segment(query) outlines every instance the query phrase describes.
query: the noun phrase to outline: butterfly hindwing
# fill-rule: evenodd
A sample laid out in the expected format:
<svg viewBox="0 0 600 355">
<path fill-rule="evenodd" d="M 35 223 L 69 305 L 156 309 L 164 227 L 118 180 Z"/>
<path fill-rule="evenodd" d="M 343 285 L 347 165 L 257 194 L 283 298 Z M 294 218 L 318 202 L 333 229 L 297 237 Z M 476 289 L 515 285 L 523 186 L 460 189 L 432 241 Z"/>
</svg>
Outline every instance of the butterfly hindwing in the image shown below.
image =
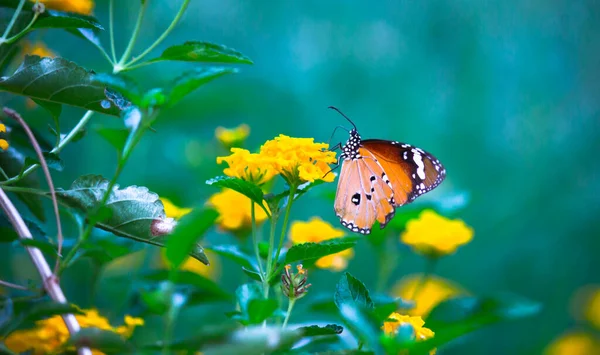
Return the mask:
<svg viewBox="0 0 600 355">
<path fill-rule="evenodd" d="M 432 155 L 419 148 L 406 144 L 398 142 L 382 140 L 364 140 L 360 149 L 366 151 L 362 154 L 370 154 L 376 159 L 383 169 L 390 181 L 394 192 L 395 206 L 400 206 L 412 201 L 417 197 L 431 190 L 440 184 L 445 179 L 445 170 L 441 163 Z"/>
</svg>

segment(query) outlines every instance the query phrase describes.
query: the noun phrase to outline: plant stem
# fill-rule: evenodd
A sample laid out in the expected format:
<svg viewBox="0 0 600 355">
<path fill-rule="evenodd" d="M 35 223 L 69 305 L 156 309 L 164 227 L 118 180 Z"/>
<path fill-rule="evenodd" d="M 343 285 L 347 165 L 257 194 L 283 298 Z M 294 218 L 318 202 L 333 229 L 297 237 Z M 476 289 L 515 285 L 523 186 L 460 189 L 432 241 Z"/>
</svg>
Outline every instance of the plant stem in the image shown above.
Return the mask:
<svg viewBox="0 0 600 355">
<path fill-rule="evenodd" d="M 36 189 L 24 187 L 8 186 L 3 186 L 2 188 L 6 191 L 18 193 L 25 193 L 43 196 L 46 197 L 51 197 L 47 195 L 49 192 L 47 191 Z"/>
<path fill-rule="evenodd" d="M 277 263 L 280 255 L 281 249 L 283 245 L 287 230 L 287 227 L 289 220 L 291 209 L 292 204 L 294 200 L 295 194 L 297 187 L 296 185 L 291 185 L 287 204 L 282 227 L 281 232 L 279 243 L 277 249 L 275 258 L 274 263 L 275 264 Z"/>
<path fill-rule="evenodd" d="M 89 121 L 93 115 L 94 111 L 87 111 L 81 119 L 77 124 L 57 146 L 50 151 L 50 153 L 58 154 L 68 143 L 72 141 L 79 132 Z M 6 185 L 14 183 L 24 178 L 30 174 L 38 168 L 40 164 L 33 164 L 23 172 L 20 176 L 16 176 L 7 180 L 0 182 L 0 185 Z"/>
<path fill-rule="evenodd" d="M 123 66 L 126 68 L 139 61 L 149 53 L 163 41 L 172 31 L 181 18 L 187 7 L 190 0 L 184 0 L 184 1 L 175 17 L 169 26 L 157 40 L 149 47 L 146 50 Z"/>
<path fill-rule="evenodd" d="M 296 301 L 296 299 L 290 299 L 288 305 L 287 313 L 285 317 L 282 325 L 282 329 L 284 329 L 287 325 L 288 322 L 293 308 Z"/>
<path fill-rule="evenodd" d="M 11 37 L 4 40 L 3 41 L 3 42 L 8 43 L 12 43 L 16 41 L 22 37 L 27 34 L 30 28 L 35 22 L 39 16 L 40 15 L 36 12 L 33 17 L 31 21 L 29 23 L 22 31 L 15 35 Z"/>
<path fill-rule="evenodd" d="M 137 41 L 143 18 L 149 1 L 144 1 L 138 15 L 134 29 L 133 33 L 123 55 L 118 63 L 115 67 L 114 71 L 117 72 L 121 71 L 121 67 L 123 67 L 129 56 L 130 56 L 136 41 Z"/>
<path fill-rule="evenodd" d="M 25 0 L 20 0 L 20 1 L 8 25 L 5 30 L 4 34 L 3 35 L 0 39 L 0 45 L 4 43 L 9 35 L 18 17 L 21 12 L 25 2 Z"/>
<path fill-rule="evenodd" d="M 55 275 L 53 275 L 51 270 L 41 251 L 35 247 L 27 246 L 25 247 L 41 277 L 46 291 L 53 300 L 60 303 L 68 303 Z M 9 219 L 20 238 L 25 239 L 33 239 L 32 235 L 19 213 L 3 190 L 0 188 L 0 205 Z M 75 334 L 81 329 L 74 315 L 72 314 L 67 314 L 62 316 L 66 326 L 70 334 Z M 91 355 L 90 349 L 86 347 L 82 347 L 78 349 L 78 355 Z"/>
<path fill-rule="evenodd" d="M 115 46 L 114 31 L 114 0 L 110 0 L 109 5 L 109 29 L 110 41 L 112 57 L 112 63 L 116 63 L 117 62 Z"/>
<path fill-rule="evenodd" d="M 427 263 L 424 271 L 414 290 L 412 295 L 409 300 L 415 301 L 420 292 L 427 282 L 430 277 L 433 273 L 434 270 L 437 263 L 437 258 L 427 258 Z"/>
<path fill-rule="evenodd" d="M 4 286 L 4 287 L 16 289 L 23 290 L 28 290 L 28 288 L 27 287 L 12 283 L 6 281 L 0 280 L 0 286 Z"/>
<path fill-rule="evenodd" d="M 264 282 L 266 279 L 267 275 L 265 275 L 262 265 L 262 261 L 261 261 L 258 243 L 256 230 L 257 230 L 255 214 L 255 205 L 254 201 L 251 201 L 251 210 L 252 232 L 252 240 L 256 258 L 260 273 L 261 279 Z"/>
<path fill-rule="evenodd" d="M 269 289 L 270 287 L 268 282 L 272 271 L 272 261 L 274 248 L 275 236 L 275 232 L 277 221 L 277 217 L 272 214 L 269 236 L 269 246 L 267 259 L 266 272 L 266 277 L 263 283 L 264 297 L 268 299 L 269 293 Z"/>
</svg>

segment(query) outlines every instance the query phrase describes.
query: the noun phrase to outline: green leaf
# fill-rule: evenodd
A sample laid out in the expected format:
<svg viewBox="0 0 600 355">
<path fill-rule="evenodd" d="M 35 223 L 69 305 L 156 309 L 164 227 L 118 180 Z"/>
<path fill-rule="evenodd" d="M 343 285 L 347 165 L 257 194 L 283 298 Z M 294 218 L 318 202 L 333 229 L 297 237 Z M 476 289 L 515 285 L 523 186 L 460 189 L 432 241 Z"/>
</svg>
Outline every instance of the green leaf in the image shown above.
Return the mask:
<svg viewBox="0 0 600 355">
<path fill-rule="evenodd" d="M 236 297 L 241 310 L 242 314 L 248 314 L 248 306 L 250 301 L 258 299 L 264 299 L 261 287 L 255 283 L 250 283 L 246 284 L 241 284 L 236 290 Z"/>
<path fill-rule="evenodd" d="M 64 163 L 57 154 L 54 153 L 44 152 L 43 155 L 49 168 L 58 171 L 63 171 L 64 167 Z"/>
<path fill-rule="evenodd" d="M 503 294 L 495 296 L 479 298 L 475 297 L 462 297 L 451 299 L 441 303 L 433 309 L 427 319 L 426 327 L 435 330 L 435 337 L 425 341 L 412 344 L 405 347 L 417 353 L 423 353 L 447 343 L 463 335 L 488 325 L 503 321 L 515 320 L 534 315 L 541 311 L 541 304 L 522 297 L 510 294 Z"/>
<path fill-rule="evenodd" d="M 166 244 L 166 256 L 170 263 L 172 268 L 177 269 L 181 266 L 191 252 L 198 246 L 197 242 L 214 223 L 219 214 L 215 210 L 209 209 L 197 208 L 190 213 L 184 216 L 178 223 L 174 231 L 169 237 Z M 202 261 L 208 265 L 208 259 Z"/>
<path fill-rule="evenodd" d="M 379 340 L 381 333 L 382 333 L 380 328 L 381 324 L 370 312 L 358 303 L 345 302 L 338 305 L 340 314 L 346 325 L 348 330 L 350 330 L 360 343 L 364 343 L 377 354 L 383 354 L 384 352 Z"/>
<path fill-rule="evenodd" d="M 92 73 L 72 62 L 62 58 L 41 58 L 37 56 L 26 56 L 24 61 L 12 76 L 0 78 L 0 89 L 11 93 L 30 97 L 34 99 L 49 101 L 55 103 L 69 105 L 107 114 L 118 116 L 121 110 L 109 100 L 105 87 L 92 81 Z"/>
<path fill-rule="evenodd" d="M 263 203 L 264 199 L 264 195 L 261 189 L 257 186 L 249 182 L 239 178 L 223 176 L 220 176 L 206 181 L 206 184 L 223 188 L 228 188 L 238 192 L 244 195 L 249 198 L 261 207 L 265 212 L 269 217 L 270 215 L 269 211 L 266 208 Z"/>
<path fill-rule="evenodd" d="M 174 81 L 167 90 L 168 90 L 167 102 L 169 107 L 174 105 L 186 96 L 199 87 L 219 77 L 229 74 L 236 73 L 237 69 L 233 68 L 215 67 L 210 67 L 208 68 L 198 68 L 186 72 Z"/>
<path fill-rule="evenodd" d="M 223 63 L 242 64 L 254 64 L 250 59 L 239 52 L 225 46 L 208 42 L 190 41 L 180 45 L 171 46 L 164 51 L 161 56 L 148 61 L 151 62 L 156 62 L 168 60 L 178 61 L 197 62 Z"/>
<path fill-rule="evenodd" d="M 0 295 L 0 329 L 11 321 L 11 318 L 13 318 L 13 303 L 11 298 Z"/>
<path fill-rule="evenodd" d="M 0 154 L 0 166 L 8 176 L 15 176 L 19 175 L 25 165 L 25 156 L 11 146 L 8 150 Z M 15 196 L 24 203 L 34 216 L 41 221 L 45 221 L 45 216 L 41 197 L 38 195 L 28 193 L 14 192 Z M 39 188 L 39 182 L 36 174 L 31 174 L 14 184 L 15 186 L 33 188 Z"/>
<path fill-rule="evenodd" d="M 61 114 L 62 110 L 62 105 L 53 102 L 35 99 L 33 99 L 34 102 L 41 107 L 48 111 L 52 117 L 55 123 L 55 127 L 59 127 L 59 118 Z"/>
<path fill-rule="evenodd" d="M 194 289 L 203 291 L 203 296 L 207 297 L 210 296 L 214 298 L 230 301 L 233 299 L 232 295 L 223 289 L 215 282 L 201 275 L 188 271 L 178 271 L 158 270 L 145 274 L 144 279 L 156 282 L 169 281 L 177 285 L 181 285 L 192 286 Z"/>
<path fill-rule="evenodd" d="M 108 220 L 99 223 L 95 226 L 119 236 L 153 245 L 164 246 L 169 238 L 168 234 L 172 229 L 175 223 L 166 218 L 162 203 L 158 195 L 149 191 L 146 187 L 132 186 L 121 189 L 115 184 L 106 205 L 113 212 Z M 108 187 L 109 181 L 100 176 L 94 175 L 85 175 L 76 180 L 68 190 L 58 189 L 57 196 L 61 202 L 86 214 L 91 214 L 98 209 L 100 202 Z M 201 246 L 197 246 L 189 253 L 193 257 L 207 265 L 208 261 Z"/>
<path fill-rule="evenodd" d="M 93 349 L 102 351 L 104 353 L 124 353 L 131 352 L 133 348 L 122 336 L 112 331 L 89 327 L 83 328 L 69 338 L 66 344 L 68 346 L 74 346 L 79 347 L 86 346 Z"/>
<path fill-rule="evenodd" d="M 93 17 L 72 13 L 61 12 L 52 10 L 47 10 L 42 16 L 41 15 L 31 27 L 29 31 L 37 29 L 59 28 L 62 29 L 77 29 L 82 28 L 91 29 L 104 30 L 101 24 Z"/>
<path fill-rule="evenodd" d="M 338 335 L 342 333 L 344 329 L 343 327 L 335 324 L 329 324 L 323 327 L 321 327 L 316 325 L 308 326 L 298 328 L 296 329 L 302 331 L 303 336 L 308 337 L 320 336 L 333 335 Z"/>
<path fill-rule="evenodd" d="M 249 302 L 247 312 L 248 320 L 247 324 L 257 324 L 261 323 L 272 315 L 278 308 L 278 304 L 276 300 L 272 299 L 254 299 Z"/>
<path fill-rule="evenodd" d="M 255 262 L 253 257 L 249 255 L 244 252 L 236 245 L 218 245 L 207 248 L 219 255 L 229 259 L 235 262 L 243 267 L 247 269 L 254 270 L 255 268 Z"/>
<path fill-rule="evenodd" d="M 110 144 L 119 152 L 122 152 L 127 140 L 130 133 L 128 129 L 124 128 L 113 128 L 97 127 L 96 132 Z"/>
<path fill-rule="evenodd" d="M 353 247 L 356 245 L 356 238 L 340 238 L 317 243 L 309 243 L 297 244 L 291 247 L 287 252 L 285 258 L 285 264 L 289 264 L 301 261 L 305 262 L 315 260 L 328 255 L 334 254 Z"/>
<path fill-rule="evenodd" d="M 212 344 L 224 342 L 228 339 L 235 330 L 239 328 L 238 324 L 231 321 L 227 321 L 219 324 L 212 324 L 209 322 L 203 322 L 198 325 L 200 325 L 199 329 L 196 329 L 194 334 L 185 338 L 176 339 L 169 343 L 164 345 L 160 342 L 156 342 L 150 345 L 144 346 L 145 351 L 146 350 L 164 351 L 164 349 L 170 350 L 171 354 L 177 351 L 181 351 L 200 348 L 207 344 Z M 176 333 L 174 337 L 178 337 Z"/>
<path fill-rule="evenodd" d="M 33 247 L 37 248 L 45 254 L 50 256 L 55 257 L 58 255 L 57 250 L 55 245 L 48 242 L 47 241 L 31 239 L 19 239 L 19 242 L 22 246 L 27 247 Z"/>
<path fill-rule="evenodd" d="M 336 286 L 336 291 L 334 296 L 334 300 L 339 310 L 343 304 L 352 304 L 369 309 L 374 309 L 374 304 L 365 285 L 349 273 L 346 271 Z"/>
<path fill-rule="evenodd" d="M 19 237 L 5 213 L 0 211 L 0 243 L 8 242 L 9 243 L 19 239 Z M 24 222 L 32 234 L 33 237 L 37 239 L 47 239 L 46 233 L 34 222 L 24 217 Z"/>
<path fill-rule="evenodd" d="M 297 341 L 301 339 L 301 332 L 296 330 L 282 329 L 278 326 L 256 326 L 249 327 L 233 332 L 227 340 L 220 344 L 208 345 L 202 349 L 203 354 L 208 355 L 219 355 L 242 354 L 247 355 L 274 354 L 289 349 Z"/>
<path fill-rule="evenodd" d="M 141 92 L 137 83 L 132 79 L 121 74 L 118 75 L 106 73 L 102 73 L 93 75 L 93 82 L 99 83 L 104 85 L 121 93 L 135 105 L 139 105 L 141 101 Z"/>
</svg>

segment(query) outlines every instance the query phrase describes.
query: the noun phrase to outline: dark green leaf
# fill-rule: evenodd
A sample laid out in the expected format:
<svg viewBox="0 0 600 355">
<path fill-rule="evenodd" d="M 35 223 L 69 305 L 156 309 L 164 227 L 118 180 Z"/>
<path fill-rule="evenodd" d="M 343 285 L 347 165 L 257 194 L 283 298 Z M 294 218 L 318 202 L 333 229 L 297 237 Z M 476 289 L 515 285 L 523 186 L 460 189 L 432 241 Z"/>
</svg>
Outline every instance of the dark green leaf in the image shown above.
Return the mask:
<svg viewBox="0 0 600 355">
<path fill-rule="evenodd" d="M 0 154 L 0 166 L 8 176 L 16 176 L 20 174 L 25 164 L 25 157 L 11 145 L 8 150 Z M 45 218 L 43 206 L 40 195 L 16 192 L 15 194 L 29 209 L 35 217 L 44 222 Z M 22 187 L 39 188 L 39 182 L 36 174 L 31 174 L 16 183 L 15 186 Z"/>
<path fill-rule="evenodd" d="M 49 168 L 50 168 L 57 171 L 63 171 L 64 167 L 64 163 L 63 162 L 57 154 L 53 153 L 45 152 L 43 155 Z"/>
<path fill-rule="evenodd" d="M 205 42 L 190 41 L 180 45 L 171 46 L 164 51 L 160 57 L 151 60 L 148 62 L 156 62 L 168 60 L 178 61 L 197 62 L 223 63 L 244 64 L 254 64 L 249 58 L 238 52 L 222 45 Z"/>
<path fill-rule="evenodd" d="M 334 254 L 353 247 L 356 245 L 356 238 L 340 238 L 317 243 L 309 243 L 297 244 L 291 247 L 287 252 L 285 258 L 285 264 L 289 264 L 301 261 L 308 261 L 315 260 L 328 255 Z"/>
<path fill-rule="evenodd" d="M 242 267 L 242 271 L 249 277 L 254 280 L 260 282 L 262 282 L 261 274 L 259 272 Z"/>
<path fill-rule="evenodd" d="M 69 13 L 49 10 L 37 19 L 30 29 L 31 30 L 49 28 L 74 29 L 82 28 L 103 30 L 104 29 L 100 23 L 93 17 L 73 13 Z"/>
<path fill-rule="evenodd" d="M 169 280 L 171 282 L 178 285 L 185 285 L 194 287 L 196 289 L 204 291 L 205 295 L 209 295 L 226 300 L 232 300 L 231 294 L 222 289 L 218 284 L 211 280 L 198 274 L 188 271 L 177 271 L 159 270 L 146 274 L 143 278 L 156 282 L 160 282 Z"/>
<path fill-rule="evenodd" d="M 105 87 L 92 81 L 92 73 L 74 63 L 62 58 L 41 58 L 37 56 L 26 56 L 22 64 L 12 76 L 0 78 L 0 89 L 15 94 L 22 95 L 41 100 L 74 106 L 112 115 L 119 115 L 120 109 L 109 102 Z"/>
<path fill-rule="evenodd" d="M 20 238 L 14 229 L 8 218 L 4 212 L 0 210 L 0 243 L 8 242 L 12 242 Z M 47 238 L 45 232 L 34 222 L 24 217 L 24 222 L 32 234 L 33 237 L 39 240 Z"/>
<path fill-rule="evenodd" d="M 343 327 L 335 324 L 329 324 L 323 327 L 321 327 L 316 325 L 308 326 L 298 328 L 296 329 L 302 331 L 303 336 L 308 337 L 320 336 L 333 335 L 339 335 L 344 331 Z"/>
<path fill-rule="evenodd" d="M 62 105 L 53 102 L 35 99 L 33 99 L 34 102 L 41 107 L 42 107 L 49 112 L 53 119 L 55 123 L 55 127 L 59 127 L 59 118 L 61 114 L 62 110 Z"/>
<path fill-rule="evenodd" d="M 168 106 L 173 106 L 187 95 L 201 86 L 219 77 L 229 74 L 236 73 L 237 69 L 233 68 L 213 67 L 207 68 L 198 68 L 186 72 L 173 82 L 168 89 L 168 94 L 167 98 Z"/>
<path fill-rule="evenodd" d="M 68 339 L 67 345 L 80 347 L 82 346 L 86 346 L 93 349 L 102 351 L 104 353 L 125 353 L 133 350 L 132 346 L 120 335 L 112 331 L 89 327 L 87 328 L 83 328 Z"/>
<path fill-rule="evenodd" d="M 126 98 L 130 100 L 133 104 L 139 105 L 141 101 L 141 93 L 139 88 L 137 84 L 134 80 L 130 78 L 120 74 L 118 75 L 106 73 L 102 73 L 98 74 L 94 74 L 92 78 L 93 82 L 99 83 L 117 91 L 121 93 Z"/>
<path fill-rule="evenodd" d="M 146 187 L 132 186 L 121 189 L 116 184 L 111 191 L 106 207 L 112 210 L 112 215 L 107 221 L 98 223 L 96 226 L 119 236 L 154 245 L 164 246 L 169 237 L 167 234 L 173 230 L 174 223 L 166 218 L 163 205 L 157 194 L 150 192 Z M 76 180 L 68 190 L 58 189 L 57 196 L 64 204 L 87 214 L 97 210 L 100 202 L 108 187 L 109 181 L 97 175 L 85 175 Z M 190 252 L 191 256 L 206 264 L 208 261 L 201 246 L 197 246 Z"/>
<path fill-rule="evenodd" d="M 488 325 L 502 321 L 514 320 L 534 315 L 541 310 L 541 304 L 515 295 L 503 294 L 497 296 L 481 298 L 473 297 L 461 297 L 448 300 L 443 302 L 434 308 L 428 317 L 426 326 L 435 330 L 435 337 L 423 342 L 414 343 L 408 346 L 410 352 L 423 353 L 440 346 L 463 335 Z"/>
<path fill-rule="evenodd" d="M 19 242 L 22 246 L 27 247 L 34 247 L 39 249 L 45 254 L 53 257 L 57 256 L 57 250 L 55 245 L 48 242 L 47 241 L 31 239 L 19 239 Z"/>
<path fill-rule="evenodd" d="M 254 266 L 255 262 L 253 257 L 244 252 L 236 245 L 218 245 L 207 248 L 218 254 L 235 262 L 243 267 L 247 269 L 254 270 L 255 268 Z"/>
<path fill-rule="evenodd" d="M 341 308 L 342 304 L 353 304 L 366 309 L 373 309 L 374 304 L 364 283 L 352 276 L 352 275 L 346 271 L 336 286 L 336 291 L 334 296 L 334 300 L 338 308 Z"/>
<path fill-rule="evenodd" d="M 144 346 L 144 349 L 162 351 L 165 349 L 172 351 L 180 351 L 200 348 L 207 344 L 212 344 L 226 341 L 235 330 L 239 328 L 239 324 L 229 321 L 228 322 L 219 324 L 204 323 L 197 329 L 193 335 L 182 339 L 177 337 L 175 333 L 175 340 L 168 344 L 164 345 L 160 342 L 152 345 Z"/>
<path fill-rule="evenodd" d="M 264 195 L 261 189 L 257 186 L 247 181 L 237 178 L 224 176 L 220 176 L 206 181 L 207 184 L 223 188 L 228 188 L 238 192 L 244 195 L 249 198 L 257 204 L 264 210 L 267 215 L 270 215 L 269 211 L 266 208 L 263 203 Z"/>
<path fill-rule="evenodd" d="M 119 152 L 122 152 L 130 132 L 125 128 L 113 128 L 97 127 L 96 132 L 110 144 Z"/>
<path fill-rule="evenodd" d="M 198 241 L 214 223 L 219 214 L 215 210 L 209 209 L 197 208 L 190 213 L 184 216 L 178 223 L 175 229 L 168 239 L 166 245 L 166 256 L 170 263 L 172 268 L 177 269 L 181 266 L 191 252 L 198 248 Z M 205 258 L 204 263 L 208 265 L 208 259 Z"/>
</svg>

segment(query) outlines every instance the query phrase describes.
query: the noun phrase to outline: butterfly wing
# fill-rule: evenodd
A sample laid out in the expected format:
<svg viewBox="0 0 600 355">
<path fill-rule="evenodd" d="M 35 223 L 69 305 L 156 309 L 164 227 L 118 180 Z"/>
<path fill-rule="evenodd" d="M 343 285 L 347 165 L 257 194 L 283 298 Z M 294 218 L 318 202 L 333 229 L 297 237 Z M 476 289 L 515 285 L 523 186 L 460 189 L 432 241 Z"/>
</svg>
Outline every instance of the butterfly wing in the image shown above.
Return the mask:
<svg viewBox="0 0 600 355">
<path fill-rule="evenodd" d="M 359 150 L 359 154 L 367 160 L 374 160 L 382 169 L 385 175 L 383 180 L 389 183 L 393 191 L 394 200 L 392 205 L 399 206 L 411 202 L 419 196 L 435 188 L 444 180 L 446 173 L 445 169 L 441 163 L 432 155 L 419 148 L 399 142 L 382 140 L 363 140 L 362 146 Z"/>
<path fill-rule="evenodd" d="M 380 225 L 384 225 L 390 221 L 395 212 L 393 201 L 393 189 L 380 177 L 385 175 L 381 166 L 371 159 L 344 160 L 340 173 L 334 206 L 336 214 L 340 219 L 342 225 L 355 232 L 369 234 L 375 221 L 379 221 Z"/>
</svg>

